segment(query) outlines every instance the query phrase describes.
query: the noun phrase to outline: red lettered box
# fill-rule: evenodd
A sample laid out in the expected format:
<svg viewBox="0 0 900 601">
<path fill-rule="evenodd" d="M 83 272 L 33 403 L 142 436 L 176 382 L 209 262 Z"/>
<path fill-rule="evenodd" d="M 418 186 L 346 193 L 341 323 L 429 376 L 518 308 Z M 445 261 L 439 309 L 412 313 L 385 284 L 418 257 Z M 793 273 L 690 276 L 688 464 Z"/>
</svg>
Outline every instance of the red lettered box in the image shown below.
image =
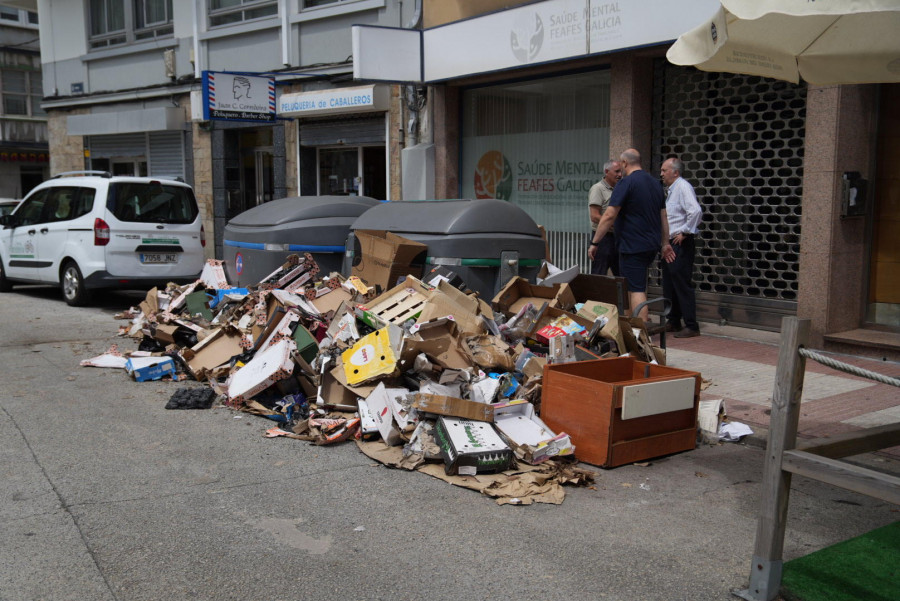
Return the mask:
<svg viewBox="0 0 900 601">
<path fill-rule="evenodd" d="M 699 373 L 642 362 L 630 357 L 622 357 L 548 365 L 544 369 L 540 417 L 554 432 L 567 432 L 576 448 L 576 456 L 580 461 L 608 468 L 695 448 L 701 377 Z"/>
</svg>

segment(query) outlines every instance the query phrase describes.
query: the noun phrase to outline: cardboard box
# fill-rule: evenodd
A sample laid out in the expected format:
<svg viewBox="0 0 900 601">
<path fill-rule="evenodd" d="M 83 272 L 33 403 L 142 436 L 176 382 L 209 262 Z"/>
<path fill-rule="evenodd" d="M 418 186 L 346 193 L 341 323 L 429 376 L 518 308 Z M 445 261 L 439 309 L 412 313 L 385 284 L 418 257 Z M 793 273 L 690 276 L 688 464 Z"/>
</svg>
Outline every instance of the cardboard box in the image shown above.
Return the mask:
<svg viewBox="0 0 900 601">
<path fill-rule="evenodd" d="M 170 344 L 175 342 L 174 337 L 175 334 L 180 327 L 176 324 L 157 324 L 155 329 L 154 336 L 155 339 L 165 343 Z"/>
<path fill-rule="evenodd" d="M 153 380 L 158 380 L 166 376 L 175 376 L 176 372 L 175 368 L 175 364 L 171 357 L 132 357 L 127 360 L 125 366 L 127 373 L 131 375 L 137 382 L 141 382 Z"/>
<path fill-rule="evenodd" d="M 367 398 L 375 388 L 375 385 L 365 386 L 351 386 L 347 383 L 343 366 L 338 366 L 321 375 L 317 402 L 325 406 L 351 406 L 357 403 L 359 398 Z"/>
<path fill-rule="evenodd" d="M 423 353 L 443 368 L 464 370 L 471 367 L 471 359 L 464 349 L 460 340 L 457 323 L 446 317 L 429 322 L 416 324 L 410 329 L 410 335 L 404 339 L 401 357 L 404 365 L 412 365 L 416 355 Z"/>
<path fill-rule="evenodd" d="M 525 401 L 514 401 L 510 403 L 494 406 L 494 422 L 497 429 L 515 451 L 517 457 L 531 464 L 537 464 L 557 456 L 566 456 L 574 454 L 575 447 L 566 433 L 555 434 L 535 413 L 534 405 Z"/>
<path fill-rule="evenodd" d="M 490 423 L 440 416 L 436 422 L 434 438 L 440 449 L 445 465 L 445 472 L 449 475 L 474 475 L 478 473 L 493 473 L 502 472 L 509 468 L 513 462 L 513 452 Z"/>
<path fill-rule="evenodd" d="M 391 289 L 402 275 L 411 275 L 421 278 L 424 255 L 427 250 L 427 245 L 404 238 L 390 232 L 375 230 L 355 230 L 355 236 L 360 248 L 359 256 L 354 256 L 351 275 L 358 276 L 370 286 L 380 286 L 382 290 Z"/>
<path fill-rule="evenodd" d="M 608 303 L 596 301 L 585 301 L 577 314 L 582 317 L 592 322 L 599 318 L 606 318 L 607 322 L 600 332 L 602 337 L 615 341 L 620 354 L 627 352 L 624 339 L 621 332 L 619 324 L 619 312 L 616 305 Z"/>
<path fill-rule="evenodd" d="M 196 345 L 181 352 L 181 356 L 185 361 L 193 377 L 199 381 L 205 380 L 207 372 L 228 362 L 235 356 L 244 353 L 245 349 L 241 347 L 241 333 L 231 329 L 219 328 Z"/>
<path fill-rule="evenodd" d="M 616 358 L 547 365 L 544 370 L 540 417 L 552 431 L 568 433 L 577 450 L 577 456 L 580 461 L 604 467 L 612 467 L 695 448 L 697 416 L 701 378 L 699 373 L 646 363 L 631 357 Z"/>
<path fill-rule="evenodd" d="M 437 415 L 467 419 L 475 421 L 492 422 L 494 418 L 494 410 L 492 405 L 469 400 L 440 395 L 421 393 L 415 393 L 414 398 L 414 407 L 421 412 Z"/>
<path fill-rule="evenodd" d="M 462 337 L 476 336 L 482 334 L 485 330 L 484 322 L 481 316 L 482 310 L 478 297 L 466 294 L 455 288 L 448 282 L 440 281 L 426 304 L 418 318 L 418 324 L 451 315 L 458 325 Z"/>
<path fill-rule="evenodd" d="M 402 342 L 402 331 L 398 326 L 390 325 L 365 336 L 358 341 L 351 347 L 342 353 L 341 357 L 347 381 L 351 385 L 357 385 L 376 378 L 392 376 L 397 372 L 397 364 L 400 354 L 400 346 Z"/>
<path fill-rule="evenodd" d="M 402 283 L 380 295 L 366 304 L 357 306 L 359 316 L 361 320 L 376 329 L 384 327 L 389 324 L 401 325 L 408 320 L 417 318 L 433 294 L 434 289 L 426 285 L 414 277 L 408 276 Z"/>
<path fill-rule="evenodd" d="M 530 303 L 537 309 L 547 302 L 548 306 L 565 310 L 574 309 L 575 299 L 568 284 L 555 284 L 551 286 L 539 286 L 531 284 L 523 278 L 517 277 L 511 279 L 495 297 L 492 302 L 493 309 L 508 314 L 516 314 L 525 304 Z"/>
<path fill-rule="evenodd" d="M 244 402 L 278 382 L 291 376 L 294 364 L 292 354 L 296 348 L 292 339 L 284 339 L 276 343 L 264 351 L 257 353 L 252 360 L 231 375 L 227 383 L 227 394 L 229 401 L 233 403 Z"/>
</svg>

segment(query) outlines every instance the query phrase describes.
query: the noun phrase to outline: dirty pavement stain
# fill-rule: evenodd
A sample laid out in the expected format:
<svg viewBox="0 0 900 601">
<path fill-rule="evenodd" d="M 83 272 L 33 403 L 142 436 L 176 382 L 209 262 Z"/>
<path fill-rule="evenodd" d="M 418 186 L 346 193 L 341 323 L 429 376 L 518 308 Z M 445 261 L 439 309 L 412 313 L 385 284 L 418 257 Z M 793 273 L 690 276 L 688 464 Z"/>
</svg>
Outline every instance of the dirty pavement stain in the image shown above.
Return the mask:
<svg viewBox="0 0 900 601">
<path fill-rule="evenodd" d="M 302 550 L 314 555 L 325 554 L 330 550 L 332 543 L 331 535 L 318 539 L 299 531 L 297 527 L 303 520 L 293 519 L 263 518 L 248 521 L 252 526 L 270 534 L 273 539 L 296 549 Z"/>
</svg>

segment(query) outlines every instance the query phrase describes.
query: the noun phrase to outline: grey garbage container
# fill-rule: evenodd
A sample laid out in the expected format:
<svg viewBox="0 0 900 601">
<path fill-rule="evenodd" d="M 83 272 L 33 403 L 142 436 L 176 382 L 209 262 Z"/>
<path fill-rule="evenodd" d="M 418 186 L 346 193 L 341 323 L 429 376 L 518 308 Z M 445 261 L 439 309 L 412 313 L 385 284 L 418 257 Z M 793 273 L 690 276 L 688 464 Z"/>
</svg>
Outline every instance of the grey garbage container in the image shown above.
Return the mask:
<svg viewBox="0 0 900 601">
<path fill-rule="evenodd" d="M 261 204 L 236 216 L 225 226 L 223 243 L 226 275 L 230 283 L 238 287 L 253 286 L 281 266 L 289 254 L 311 253 L 324 276 L 333 271 L 341 271 L 346 242 L 351 224 L 362 214 L 379 203 L 377 199 L 361 196 L 302 196 L 284 198 Z"/>
<path fill-rule="evenodd" d="M 478 291 L 481 297 L 489 301 L 511 277 L 518 275 L 534 282 L 545 254 L 545 242 L 537 225 L 524 210 L 506 201 L 492 199 L 480 200 L 461 199 L 426 201 L 393 201 L 373 207 L 360 216 L 351 226 L 351 230 L 386 230 L 428 246 L 425 271 L 436 265 L 442 265 L 457 273 L 472 290 Z"/>
</svg>

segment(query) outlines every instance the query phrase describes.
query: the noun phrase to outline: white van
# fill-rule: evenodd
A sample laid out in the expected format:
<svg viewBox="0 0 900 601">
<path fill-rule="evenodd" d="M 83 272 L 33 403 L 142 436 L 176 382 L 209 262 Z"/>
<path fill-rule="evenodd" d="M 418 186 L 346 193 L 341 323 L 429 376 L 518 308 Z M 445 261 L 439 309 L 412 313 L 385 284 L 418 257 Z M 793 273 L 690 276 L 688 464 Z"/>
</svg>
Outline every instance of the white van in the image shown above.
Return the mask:
<svg viewBox="0 0 900 601">
<path fill-rule="evenodd" d="M 0 292 L 10 292 L 13 283 L 55 284 L 60 286 L 66 302 L 74 307 L 88 304 L 92 290 L 104 288 L 146 289 L 171 282 L 188 283 L 197 279 L 204 264 L 205 237 L 192 187 L 178 181 L 143 177 L 112 176 L 104 172 L 75 172 L 61 174 L 33 189 L 12 214 L 0 218 Z"/>
</svg>

